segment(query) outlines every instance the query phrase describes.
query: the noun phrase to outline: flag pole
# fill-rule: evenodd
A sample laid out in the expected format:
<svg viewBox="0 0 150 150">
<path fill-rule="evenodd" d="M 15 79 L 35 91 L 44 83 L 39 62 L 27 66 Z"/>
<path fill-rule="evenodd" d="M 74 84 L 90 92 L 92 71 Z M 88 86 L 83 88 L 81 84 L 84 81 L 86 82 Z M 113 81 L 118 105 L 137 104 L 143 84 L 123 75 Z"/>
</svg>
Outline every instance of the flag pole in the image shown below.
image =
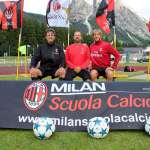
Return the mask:
<svg viewBox="0 0 150 150">
<path fill-rule="evenodd" d="M 149 54 L 148 59 L 147 72 L 147 78 L 149 81 L 150 73 L 150 51 Z M 149 33 L 150 31 L 150 17 L 149 20 L 148 25 Z"/>
<path fill-rule="evenodd" d="M 68 19 L 68 46 L 70 43 L 70 21 Z"/>
<path fill-rule="evenodd" d="M 68 11 L 69 9 L 68 14 L 68 46 L 70 43 L 70 8 L 71 10 L 70 5 L 70 0 L 69 1 L 69 6 Z"/>
<path fill-rule="evenodd" d="M 116 27 L 114 25 L 113 28 L 114 34 L 113 32 L 114 36 L 114 47 L 116 50 L 117 45 L 116 44 L 117 37 L 116 39 Z"/>
<path fill-rule="evenodd" d="M 149 79 L 150 75 L 150 51 L 149 54 L 148 59 L 147 72 L 147 79 Z"/>
<path fill-rule="evenodd" d="M 113 28 L 114 40 L 113 38 L 114 42 L 114 47 L 116 50 L 117 45 L 116 44 L 116 28 L 114 24 Z M 113 72 L 115 78 L 116 71 L 115 73 L 115 69 Z"/>
<path fill-rule="evenodd" d="M 115 22 L 113 28 L 114 40 L 114 46 L 115 50 L 117 47 L 116 42 L 117 44 L 116 39 L 117 41 L 116 33 L 116 29 Z M 114 23 L 115 21 L 115 0 L 114 2 Z M 115 77 L 116 73 L 114 69 L 114 73 L 113 73 Z"/>
<path fill-rule="evenodd" d="M 17 81 L 19 77 L 19 73 L 20 63 L 20 54 L 19 49 L 21 42 L 22 31 L 22 27 L 20 28 L 19 39 L 18 44 L 17 55 L 18 53 L 17 60 L 17 64 L 16 75 L 16 79 Z"/>
<path fill-rule="evenodd" d="M 24 56 L 25 65 L 24 63 L 25 71 L 25 75 L 27 75 L 27 44 L 26 46 L 25 57 Z"/>
<path fill-rule="evenodd" d="M 18 56 L 17 57 L 17 62 L 16 60 L 17 64 L 16 67 L 17 65 L 16 70 L 16 79 L 17 81 L 19 77 L 19 73 L 20 61 L 20 55 L 19 48 L 21 44 L 22 30 L 22 24 L 23 14 L 23 10 L 24 0 L 19 1 L 21 2 L 21 26 L 19 36 L 18 47 L 17 52 Z"/>
</svg>

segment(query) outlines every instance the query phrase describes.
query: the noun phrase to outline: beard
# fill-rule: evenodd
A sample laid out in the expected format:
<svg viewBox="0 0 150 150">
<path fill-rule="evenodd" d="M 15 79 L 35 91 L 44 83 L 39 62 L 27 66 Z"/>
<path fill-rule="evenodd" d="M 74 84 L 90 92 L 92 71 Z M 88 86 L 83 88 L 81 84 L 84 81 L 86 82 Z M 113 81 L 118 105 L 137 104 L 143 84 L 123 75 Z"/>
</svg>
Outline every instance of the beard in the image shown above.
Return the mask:
<svg viewBox="0 0 150 150">
<path fill-rule="evenodd" d="M 77 43 L 81 43 L 81 39 L 76 38 L 75 40 L 74 38 L 74 42 Z"/>
</svg>

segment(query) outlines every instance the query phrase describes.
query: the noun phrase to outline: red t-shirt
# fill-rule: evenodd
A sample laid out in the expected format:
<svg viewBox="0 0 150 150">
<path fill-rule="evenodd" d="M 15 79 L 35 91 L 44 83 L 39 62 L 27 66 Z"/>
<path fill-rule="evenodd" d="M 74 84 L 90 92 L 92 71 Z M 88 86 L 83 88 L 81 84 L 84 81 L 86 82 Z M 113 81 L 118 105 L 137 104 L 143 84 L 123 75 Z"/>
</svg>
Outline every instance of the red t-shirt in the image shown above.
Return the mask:
<svg viewBox="0 0 150 150">
<path fill-rule="evenodd" d="M 77 44 L 76 43 L 69 45 L 66 49 L 66 63 L 69 68 L 73 69 L 77 67 L 81 67 L 79 68 L 84 69 L 88 68 L 90 61 L 90 52 L 89 47 L 85 44 L 81 43 Z"/>
<path fill-rule="evenodd" d="M 91 44 L 90 47 L 91 55 L 92 67 L 98 68 L 102 68 L 113 67 L 111 68 L 116 69 L 120 59 L 120 55 L 118 51 L 114 48 L 111 45 L 111 44 L 102 40 L 99 40 L 101 41 Z M 111 56 L 112 54 L 115 58 L 113 63 L 111 66 Z"/>
</svg>

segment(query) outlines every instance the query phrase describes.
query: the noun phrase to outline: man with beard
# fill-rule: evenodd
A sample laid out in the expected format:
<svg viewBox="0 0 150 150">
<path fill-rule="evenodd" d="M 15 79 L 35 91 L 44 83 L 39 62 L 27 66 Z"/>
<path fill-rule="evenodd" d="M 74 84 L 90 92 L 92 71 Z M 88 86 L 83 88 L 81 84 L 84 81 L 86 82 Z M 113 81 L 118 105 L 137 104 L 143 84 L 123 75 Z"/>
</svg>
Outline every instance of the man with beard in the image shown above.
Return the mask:
<svg viewBox="0 0 150 150">
<path fill-rule="evenodd" d="M 94 42 L 90 45 L 91 59 L 92 65 L 92 69 L 90 73 L 91 79 L 93 81 L 95 81 L 99 76 L 103 76 L 108 81 L 112 81 L 113 77 L 113 73 L 115 69 L 116 69 L 120 59 L 120 55 L 118 51 L 114 48 L 111 45 L 111 44 L 101 39 L 102 35 L 101 31 L 96 29 L 96 30 L 93 31 L 93 36 Z M 114 57 L 114 60 L 112 64 L 111 63 L 111 55 L 115 56 Z"/>
<path fill-rule="evenodd" d="M 45 77 L 50 76 L 53 78 L 58 77 L 59 79 L 63 79 L 65 76 L 65 68 L 64 70 L 65 64 L 65 58 L 63 49 L 58 45 L 55 42 L 56 34 L 54 29 L 50 28 L 49 27 L 46 31 L 46 35 L 45 37 L 47 42 L 43 44 L 39 45 L 39 46 L 35 51 L 33 56 L 31 60 L 30 71 L 30 75 L 32 80 L 40 80 Z M 40 66 L 36 65 L 40 62 Z"/>
<path fill-rule="evenodd" d="M 90 52 L 89 48 L 86 44 L 82 43 L 81 42 L 82 39 L 81 32 L 77 31 L 74 33 L 73 40 L 74 38 L 74 43 L 70 45 L 66 48 L 66 60 L 67 70 L 65 79 L 68 80 L 72 80 L 77 76 L 81 77 L 84 81 L 90 80 L 89 79 L 89 74 L 88 69 L 90 61 Z"/>
</svg>

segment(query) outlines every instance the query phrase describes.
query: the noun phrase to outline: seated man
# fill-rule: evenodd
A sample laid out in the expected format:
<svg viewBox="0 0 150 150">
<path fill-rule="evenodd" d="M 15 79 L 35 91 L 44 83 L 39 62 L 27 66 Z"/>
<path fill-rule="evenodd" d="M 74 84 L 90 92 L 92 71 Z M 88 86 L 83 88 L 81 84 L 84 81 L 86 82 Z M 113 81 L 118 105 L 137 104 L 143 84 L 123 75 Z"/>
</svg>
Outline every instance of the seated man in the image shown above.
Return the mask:
<svg viewBox="0 0 150 150">
<path fill-rule="evenodd" d="M 112 47 L 110 43 L 106 42 L 101 39 L 102 34 L 100 30 L 94 30 L 93 32 L 93 36 L 94 42 L 90 45 L 91 57 L 92 69 L 90 73 L 91 79 L 93 81 L 94 81 L 100 76 L 106 77 L 107 81 L 112 81 L 113 79 L 113 73 L 114 69 L 116 69 L 120 59 L 120 55 L 118 51 L 114 48 Z M 111 63 L 111 55 L 115 56 L 114 57 L 114 61 L 112 65 Z"/>
<path fill-rule="evenodd" d="M 82 43 L 81 42 L 82 39 L 81 32 L 77 31 L 74 34 L 74 43 L 70 45 L 66 48 L 66 60 L 67 70 L 65 79 L 68 80 L 72 80 L 77 76 L 81 77 L 84 81 L 89 80 L 90 76 L 89 75 L 88 69 L 90 61 L 90 52 L 89 48 L 86 44 Z"/>
<path fill-rule="evenodd" d="M 57 77 L 60 79 L 61 79 L 65 77 L 65 68 L 64 70 L 65 64 L 65 58 L 63 49 L 58 45 L 55 42 L 56 34 L 54 29 L 50 28 L 46 30 L 46 38 L 47 42 L 43 44 L 39 45 L 39 46 L 35 51 L 33 56 L 31 60 L 30 71 L 30 75 L 32 80 L 40 80 L 45 77 L 50 76 L 53 78 Z M 40 61 L 40 66 L 39 64 L 37 68 L 37 65 Z"/>
</svg>

